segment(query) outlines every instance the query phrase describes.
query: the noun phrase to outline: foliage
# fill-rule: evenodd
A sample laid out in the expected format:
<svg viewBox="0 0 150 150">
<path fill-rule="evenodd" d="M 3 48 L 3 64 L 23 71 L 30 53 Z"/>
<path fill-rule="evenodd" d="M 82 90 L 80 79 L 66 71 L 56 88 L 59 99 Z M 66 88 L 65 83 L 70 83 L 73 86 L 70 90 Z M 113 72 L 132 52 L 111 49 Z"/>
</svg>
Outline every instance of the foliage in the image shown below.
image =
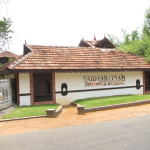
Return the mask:
<svg viewBox="0 0 150 150">
<path fill-rule="evenodd" d="M 144 25 L 142 30 L 142 34 L 141 35 L 137 28 L 136 30 L 135 30 L 130 33 L 130 34 L 128 33 L 124 30 L 122 30 L 123 37 L 123 41 L 121 43 L 120 40 L 115 40 L 119 38 L 117 38 L 114 36 L 110 35 L 108 36 L 110 41 L 116 46 L 118 50 L 120 50 L 124 52 L 128 52 L 133 53 L 146 57 L 146 61 L 149 62 L 150 62 L 150 6 L 149 9 L 146 10 L 145 15 Z"/>
<path fill-rule="evenodd" d="M 11 31 L 11 26 L 12 22 L 10 18 L 4 18 L 4 16 L 2 20 L 0 20 L 0 50 L 4 50 L 4 48 L 9 42 L 11 38 L 11 33 L 13 33 L 12 29 Z"/>
<path fill-rule="evenodd" d="M 133 102 L 137 101 L 148 100 L 150 95 L 124 95 L 120 96 L 115 96 L 103 97 L 95 98 L 83 99 L 75 101 L 75 103 L 77 103 L 81 105 L 83 105 L 86 107 L 84 108 L 89 108 L 103 106 L 118 104 L 125 103 Z"/>
<path fill-rule="evenodd" d="M 150 5 L 149 7 L 145 12 L 145 17 L 143 30 L 143 34 L 149 36 L 150 36 Z"/>
<path fill-rule="evenodd" d="M 124 29 L 120 30 L 122 31 L 124 42 L 125 43 L 127 44 L 130 40 L 131 35 L 127 33 Z M 123 43 L 122 42 L 122 44 L 123 44 Z"/>
<path fill-rule="evenodd" d="M 1 66 L 4 64 L 0 63 L 0 67 Z"/>
<path fill-rule="evenodd" d="M 9 57 L 8 60 L 10 62 L 14 60 L 12 57 Z"/>
<path fill-rule="evenodd" d="M 117 49 L 125 52 L 127 52 L 133 53 L 146 57 L 147 62 L 150 62 L 150 36 L 143 35 L 142 38 L 143 39 L 139 39 L 133 40 L 132 39 L 128 41 L 126 41 Z"/>
<path fill-rule="evenodd" d="M 107 34 L 108 37 L 111 43 L 112 43 L 116 46 L 114 47 L 119 47 L 122 43 L 120 39 L 119 39 L 113 35 Z"/>
<path fill-rule="evenodd" d="M 138 30 L 133 30 L 135 31 L 132 31 L 131 37 L 132 39 L 131 38 L 132 41 L 137 40 L 139 40 L 140 39 Z"/>
<path fill-rule="evenodd" d="M 9 114 L 2 117 L 2 119 L 16 118 L 25 117 L 33 116 L 46 115 L 46 111 L 44 110 L 49 109 L 57 109 L 58 107 L 58 105 L 56 104 L 49 104 L 47 105 L 40 105 L 24 106 L 20 106 L 13 111 Z"/>
</svg>

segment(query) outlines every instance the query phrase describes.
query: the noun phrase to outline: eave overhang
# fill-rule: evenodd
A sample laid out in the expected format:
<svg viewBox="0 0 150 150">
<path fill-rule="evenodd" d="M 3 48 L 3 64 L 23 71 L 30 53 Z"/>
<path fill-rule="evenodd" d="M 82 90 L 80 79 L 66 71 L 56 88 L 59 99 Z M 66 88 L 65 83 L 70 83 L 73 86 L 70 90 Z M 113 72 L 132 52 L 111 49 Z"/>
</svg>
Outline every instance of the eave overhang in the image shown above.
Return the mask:
<svg viewBox="0 0 150 150">
<path fill-rule="evenodd" d="M 108 68 L 109 69 L 105 68 L 107 69 L 45 69 L 47 70 L 41 69 L 29 69 L 31 70 L 27 69 L 13 70 L 7 69 L 5 70 L 0 72 L 0 75 L 14 74 L 19 73 L 50 73 L 52 72 L 61 73 L 82 72 L 123 72 L 128 71 L 126 72 L 131 71 L 150 71 L 150 68 L 129 68 L 131 69 L 127 68 L 119 69 L 120 68 L 116 69 L 112 69 Z"/>
</svg>

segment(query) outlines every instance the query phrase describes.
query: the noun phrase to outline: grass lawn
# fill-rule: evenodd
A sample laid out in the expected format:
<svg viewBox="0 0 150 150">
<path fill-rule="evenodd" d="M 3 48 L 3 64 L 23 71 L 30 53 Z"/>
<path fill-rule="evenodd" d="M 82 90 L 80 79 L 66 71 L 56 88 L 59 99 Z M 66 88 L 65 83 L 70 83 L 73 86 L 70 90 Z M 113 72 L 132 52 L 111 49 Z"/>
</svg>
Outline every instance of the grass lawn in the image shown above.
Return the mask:
<svg viewBox="0 0 150 150">
<path fill-rule="evenodd" d="M 46 105 L 40 105 L 24 106 L 20 106 L 13 111 L 9 114 L 2 117 L 2 119 L 18 118 L 22 117 L 35 116 L 42 115 L 46 115 L 46 111 L 44 110 L 49 109 L 56 109 L 60 106 L 56 104 L 48 104 Z"/>
<path fill-rule="evenodd" d="M 137 101 L 146 100 L 150 99 L 150 95 L 148 94 L 146 95 L 128 95 L 114 96 L 104 97 L 94 98 L 84 99 L 76 100 L 75 103 L 77 103 L 81 105 L 83 105 L 86 107 L 84 108 L 89 108 L 103 106 L 117 104 L 124 103 L 133 102 Z"/>
</svg>

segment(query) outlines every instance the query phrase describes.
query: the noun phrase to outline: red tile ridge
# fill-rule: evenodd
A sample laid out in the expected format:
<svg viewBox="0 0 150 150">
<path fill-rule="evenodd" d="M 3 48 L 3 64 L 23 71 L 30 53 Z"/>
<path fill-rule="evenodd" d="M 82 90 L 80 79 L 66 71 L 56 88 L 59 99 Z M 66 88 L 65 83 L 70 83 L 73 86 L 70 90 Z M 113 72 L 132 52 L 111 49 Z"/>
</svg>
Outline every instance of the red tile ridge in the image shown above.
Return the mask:
<svg viewBox="0 0 150 150">
<path fill-rule="evenodd" d="M 35 53 L 33 51 L 29 53 L 16 60 L 7 67 L 9 69 L 11 69 L 23 61 Z"/>
<path fill-rule="evenodd" d="M 65 48 L 63 49 L 67 48 L 68 50 L 68 48 L 73 49 L 71 48 L 82 49 L 101 49 L 103 48 L 93 47 L 95 46 L 89 47 L 85 47 L 71 46 L 59 46 L 45 45 L 28 45 L 28 49 L 29 48 L 33 51 L 40 51 L 43 49 L 35 50 L 34 47 L 40 48 L 44 47 L 53 48 Z M 105 49 L 107 49 L 106 47 Z M 110 48 L 110 50 L 111 50 L 111 49 Z"/>
<path fill-rule="evenodd" d="M 33 46 L 40 47 L 50 47 L 63 48 L 78 48 L 78 46 L 62 46 L 48 45 L 34 45 L 30 44 L 32 45 L 27 45 L 29 49 L 30 48 Z"/>
</svg>

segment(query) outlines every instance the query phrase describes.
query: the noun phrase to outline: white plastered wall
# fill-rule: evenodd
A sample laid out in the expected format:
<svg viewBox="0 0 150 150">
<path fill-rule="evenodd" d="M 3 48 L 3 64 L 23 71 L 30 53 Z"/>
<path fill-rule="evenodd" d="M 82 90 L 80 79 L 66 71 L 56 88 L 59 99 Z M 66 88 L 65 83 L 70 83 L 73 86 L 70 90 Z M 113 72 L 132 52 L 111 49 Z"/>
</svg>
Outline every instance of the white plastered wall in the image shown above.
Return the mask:
<svg viewBox="0 0 150 150">
<path fill-rule="evenodd" d="M 68 91 L 75 90 L 86 90 L 104 88 L 110 88 L 131 86 L 135 86 L 136 84 L 136 80 L 138 79 L 140 80 L 140 84 L 143 85 L 143 82 L 142 71 L 138 71 L 140 72 L 101 72 L 77 73 L 57 73 L 55 74 L 56 92 L 61 91 L 61 85 L 62 83 L 66 83 L 68 87 Z M 118 95 L 137 94 L 143 94 L 143 87 L 139 88 L 141 89 L 136 89 L 135 87 L 133 88 L 125 88 L 119 89 L 103 90 L 93 91 L 79 92 L 69 93 L 65 96 L 61 96 L 63 95 L 59 93 L 56 94 L 56 102 L 62 105 L 67 105 L 74 101 L 78 99 L 82 99 L 94 97 L 110 96 L 114 95 Z M 85 87 L 85 85 L 83 76 L 97 76 L 100 75 L 105 75 L 109 76 L 116 75 L 125 75 L 125 80 L 123 85 L 113 85 L 101 86 Z"/>
<path fill-rule="evenodd" d="M 29 74 L 19 74 L 19 90 L 20 94 L 26 94 L 30 93 L 30 78 Z M 30 96 L 31 95 L 27 95 L 25 96 L 20 96 L 20 106 L 27 105 L 31 105 Z"/>
</svg>

